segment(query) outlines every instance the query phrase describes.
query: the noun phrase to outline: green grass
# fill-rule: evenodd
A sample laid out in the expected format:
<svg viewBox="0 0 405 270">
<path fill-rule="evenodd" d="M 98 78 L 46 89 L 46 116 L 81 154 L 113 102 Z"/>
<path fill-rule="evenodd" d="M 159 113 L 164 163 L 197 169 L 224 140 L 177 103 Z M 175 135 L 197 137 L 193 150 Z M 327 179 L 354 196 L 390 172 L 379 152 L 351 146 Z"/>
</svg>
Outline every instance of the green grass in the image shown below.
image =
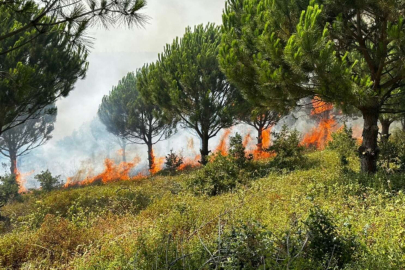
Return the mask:
<svg viewBox="0 0 405 270">
<path fill-rule="evenodd" d="M 1 224 L 0 247 L 0 267 L 6 269 L 169 269 L 197 269 L 203 265 L 218 240 L 218 236 L 239 224 L 258 222 L 274 234 L 282 238 L 295 221 L 305 221 L 313 208 L 318 207 L 329 214 L 334 221 L 340 235 L 354 235 L 360 247 L 355 251 L 356 260 L 345 269 L 405 269 L 405 196 L 401 189 L 405 184 L 403 175 L 366 177 L 355 171 L 358 166 L 357 161 L 351 161 L 352 173 L 341 172 L 337 155 L 331 151 L 308 153 L 309 168 L 288 172 L 271 172 L 268 176 L 251 182 L 246 186 L 240 186 L 232 192 L 210 197 L 197 195 L 187 186 L 196 171 L 173 176 L 160 176 L 134 182 L 119 182 L 111 184 L 53 191 L 45 194 L 26 194 L 21 202 L 7 205 L 1 209 L 1 214 L 10 220 Z"/>
</svg>

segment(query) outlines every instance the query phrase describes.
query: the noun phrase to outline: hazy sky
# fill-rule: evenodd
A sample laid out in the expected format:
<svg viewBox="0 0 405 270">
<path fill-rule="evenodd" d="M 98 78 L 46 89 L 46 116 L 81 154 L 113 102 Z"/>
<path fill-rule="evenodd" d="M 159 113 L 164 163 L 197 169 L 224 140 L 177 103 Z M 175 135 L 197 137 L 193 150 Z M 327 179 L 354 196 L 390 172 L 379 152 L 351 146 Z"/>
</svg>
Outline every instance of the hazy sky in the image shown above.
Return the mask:
<svg viewBox="0 0 405 270">
<path fill-rule="evenodd" d="M 192 26 L 203 23 L 213 22 L 217 24 L 221 24 L 221 16 L 226 0 L 148 0 L 147 8 L 142 12 L 150 17 L 149 23 L 143 28 L 128 29 L 123 26 L 107 30 L 99 28 L 90 30 L 88 35 L 95 38 L 93 48 L 89 57 L 90 64 L 86 79 L 78 82 L 73 92 L 66 98 L 57 102 L 58 116 L 53 136 L 55 141 L 69 135 L 82 124 L 91 120 L 96 116 L 97 110 L 103 96 L 107 94 L 127 72 L 134 71 L 147 63 L 157 59 L 157 54 L 162 51 L 165 44 L 170 43 L 177 36 L 183 36 L 186 26 Z"/>
</svg>

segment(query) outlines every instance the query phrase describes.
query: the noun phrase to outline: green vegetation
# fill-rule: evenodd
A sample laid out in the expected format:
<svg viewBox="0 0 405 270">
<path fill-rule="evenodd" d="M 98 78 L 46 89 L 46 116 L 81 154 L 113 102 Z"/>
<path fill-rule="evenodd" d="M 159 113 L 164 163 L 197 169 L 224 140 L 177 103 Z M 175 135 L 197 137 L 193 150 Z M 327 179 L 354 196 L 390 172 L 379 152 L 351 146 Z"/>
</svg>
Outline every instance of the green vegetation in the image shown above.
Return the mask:
<svg viewBox="0 0 405 270">
<path fill-rule="evenodd" d="M 230 84 L 220 69 L 218 61 L 219 45 L 221 41 L 220 27 L 213 24 L 199 25 L 193 28 L 188 27 L 183 37 L 175 39 L 172 44 L 167 44 L 163 53 L 159 55 L 158 61 L 153 64 L 144 66 L 138 73 L 138 88 L 144 97 L 151 97 L 154 102 L 174 118 L 179 118 L 184 126 L 195 131 L 201 140 L 201 163 L 205 165 L 209 154 L 209 140 L 216 136 L 222 129 L 232 127 L 237 121 L 237 115 L 239 111 L 239 103 L 244 102 L 237 88 Z"/>
<path fill-rule="evenodd" d="M 348 164 L 350 172 L 341 170 L 339 153 L 332 150 L 305 154 L 309 166 L 291 172 L 272 170 L 270 161 L 246 161 L 246 165 L 239 167 L 232 156 L 220 157 L 200 170 L 181 173 L 175 176 L 158 176 L 138 181 L 115 182 L 110 184 L 57 190 L 46 193 L 34 193 L 23 195 L 20 201 L 8 204 L 2 208 L 2 233 L 0 237 L 0 264 L 2 268 L 67 269 L 183 269 L 183 267 L 194 269 L 260 269 L 266 265 L 266 269 L 308 269 L 400 269 L 405 267 L 403 228 L 405 196 L 403 192 L 405 175 L 401 173 L 368 175 L 359 173 L 357 159 Z M 218 189 L 202 189 L 208 192 L 197 192 L 192 183 L 203 174 L 222 184 Z M 268 168 L 265 173 L 257 176 L 257 167 Z"/>
<path fill-rule="evenodd" d="M 405 93 L 403 89 L 405 78 L 402 62 L 404 51 L 405 41 L 402 34 L 405 29 L 403 14 L 404 8 L 401 2 L 393 0 L 363 0 L 359 1 L 331 0 L 296 0 L 292 1 L 270 0 L 228 0 L 223 17 L 223 35 L 220 53 L 220 64 L 228 79 L 233 83 L 251 100 L 258 105 L 266 105 L 270 107 L 280 107 L 302 98 L 316 96 L 326 102 L 330 102 L 346 111 L 355 111 L 362 115 L 364 120 L 363 142 L 359 150 L 362 172 L 376 173 L 379 153 L 377 142 L 378 136 L 378 120 L 382 114 L 404 113 L 402 106 Z"/>
<path fill-rule="evenodd" d="M 48 191 L 48 192 L 57 188 L 61 187 L 62 183 L 59 176 L 54 177 L 49 170 L 46 170 L 35 176 L 35 179 L 40 183 L 42 191 Z"/>
</svg>

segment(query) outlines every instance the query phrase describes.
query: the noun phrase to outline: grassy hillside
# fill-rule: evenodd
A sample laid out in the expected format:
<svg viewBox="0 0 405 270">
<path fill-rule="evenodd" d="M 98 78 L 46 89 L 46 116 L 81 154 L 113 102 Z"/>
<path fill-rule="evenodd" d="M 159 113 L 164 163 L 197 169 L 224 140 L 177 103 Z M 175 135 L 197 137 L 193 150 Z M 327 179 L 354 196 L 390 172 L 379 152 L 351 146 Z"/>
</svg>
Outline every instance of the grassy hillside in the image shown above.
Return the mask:
<svg viewBox="0 0 405 270">
<path fill-rule="evenodd" d="M 214 196 L 198 194 L 192 184 L 198 171 L 185 172 L 174 176 L 159 176 L 135 182 L 123 182 L 24 195 L 21 202 L 12 203 L 2 208 L 1 214 L 7 218 L 1 222 L 0 249 L 0 266 L 5 269 L 233 269 L 325 269 L 334 267 L 348 269 L 405 269 L 405 195 L 400 190 L 405 180 L 404 175 L 367 177 L 351 170 L 341 171 L 337 154 L 331 151 L 308 153 L 307 168 L 291 172 L 269 170 L 267 176 L 238 184 L 233 191 Z M 357 168 L 356 160 L 350 165 Z"/>
</svg>

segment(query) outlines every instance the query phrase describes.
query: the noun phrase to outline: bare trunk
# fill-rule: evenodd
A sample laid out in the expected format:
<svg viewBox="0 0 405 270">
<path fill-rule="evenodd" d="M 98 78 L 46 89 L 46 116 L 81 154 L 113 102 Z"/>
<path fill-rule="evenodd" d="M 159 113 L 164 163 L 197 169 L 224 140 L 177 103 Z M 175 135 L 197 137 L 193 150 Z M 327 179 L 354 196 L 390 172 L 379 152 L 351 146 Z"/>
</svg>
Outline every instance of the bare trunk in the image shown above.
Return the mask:
<svg viewBox="0 0 405 270">
<path fill-rule="evenodd" d="M 381 139 L 384 141 L 388 141 L 388 140 L 390 136 L 389 129 L 390 131 L 390 126 L 392 123 L 391 121 L 387 120 L 380 120 L 382 128 L 381 135 Z"/>
<path fill-rule="evenodd" d="M 123 148 L 122 158 L 123 162 L 127 162 L 126 155 L 126 147 Z"/>
<path fill-rule="evenodd" d="M 257 130 L 258 132 L 257 143 L 258 141 L 257 145 L 257 149 L 260 151 L 264 150 L 263 149 L 263 127 L 259 127 Z"/>
<path fill-rule="evenodd" d="M 201 138 L 202 142 L 202 148 L 200 149 L 201 157 L 201 161 L 199 161 L 202 165 L 206 165 L 208 162 L 208 157 L 210 152 L 209 149 L 209 137 L 210 136 L 206 135 Z"/>
<path fill-rule="evenodd" d="M 153 171 L 154 167 L 155 163 L 154 165 L 154 160 L 153 145 L 150 143 L 147 144 L 148 149 L 148 153 L 149 169 L 151 171 Z"/>
<path fill-rule="evenodd" d="M 11 174 L 14 174 L 14 176 L 17 172 L 17 153 L 15 151 L 11 151 L 11 149 L 9 153 L 10 155 L 10 160 L 11 164 L 10 169 Z"/>
<path fill-rule="evenodd" d="M 378 122 L 379 114 L 377 108 L 369 108 L 366 110 L 362 110 L 364 121 L 363 137 L 363 141 L 361 147 L 359 148 L 359 152 L 361 160 L 361 171 L 368 173 L 375 173 L 377 170 L 377 162 L 379 153 L 379 149 L 377 144 L 378 136 Z"/>
</svg>

